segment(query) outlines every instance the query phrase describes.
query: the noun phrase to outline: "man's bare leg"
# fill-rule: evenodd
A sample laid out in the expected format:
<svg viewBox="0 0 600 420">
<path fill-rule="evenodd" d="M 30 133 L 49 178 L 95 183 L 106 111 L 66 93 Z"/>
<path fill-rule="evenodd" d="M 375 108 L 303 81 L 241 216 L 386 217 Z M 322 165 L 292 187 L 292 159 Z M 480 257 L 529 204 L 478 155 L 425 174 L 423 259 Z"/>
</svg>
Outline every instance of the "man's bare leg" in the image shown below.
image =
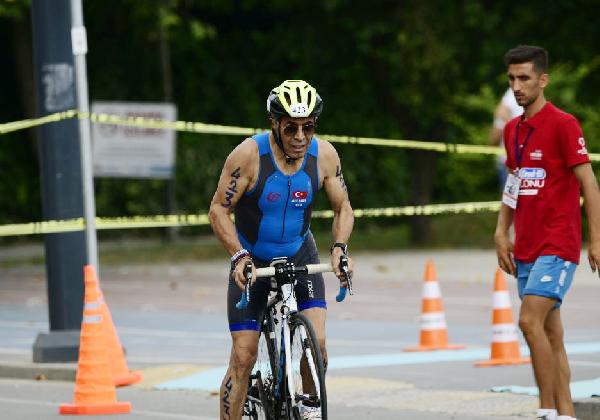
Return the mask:
<svg viewBox="0 0 600 420">
<path fill-rule="evenodd" d="M 567 354 L 564 347 L 564 332 L 560 316 L 560 308 L 551 310 L 546 320 L 545 327 L 546 333 L 550 342 L 554 358 L 555 373 L 554 392 L 554 398 L 559 415 L 568 415 L 575 418 L 575 413 L 570 390 L 570 380 L 571 374 L 568 361 Z"/>
<path fill-rule="evenodd" d="M 229 366 L 221 385 L 220 394 L 220 420 L 237 420 L 241 419 L 243 407 L 247 391 L 248 383 L 248 379 L 256 360 L 258 344 L 259 333 L 255 331 L 232 331 L 232 348 L 230 358 Z"/>
<path fill-rule="evenodd" d="M 530 350 L 535 380 L 539 388 L 540 408 L 544 408 L 549 409 L 556 408 L 554 384 L 556 376 L 554 370 L 554 356 L 551 345 L 545 330 L 545 326 L 548 315 L 556 303 L 554 299 L 538 296 L 530 295 L 526 295 L 522 302 L 519 320 L 519 327 L 521 328 Z"/>
</svg>

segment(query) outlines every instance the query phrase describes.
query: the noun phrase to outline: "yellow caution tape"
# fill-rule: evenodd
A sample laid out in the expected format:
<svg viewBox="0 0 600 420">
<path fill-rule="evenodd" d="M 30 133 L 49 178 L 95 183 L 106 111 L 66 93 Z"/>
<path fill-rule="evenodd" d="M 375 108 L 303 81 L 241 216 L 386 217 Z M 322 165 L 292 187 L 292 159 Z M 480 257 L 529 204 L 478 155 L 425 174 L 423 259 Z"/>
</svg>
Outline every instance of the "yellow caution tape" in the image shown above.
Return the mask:
<svg viewBox="0 0 600 420">
<path fill-rule="evenodd" d="M 470 202 L 450 204 L 435 204 L 416 206 L 408 206 L 383 208 L 361 209 L 354 210 L 354 215 L 356 218 L 367 217 L 386 217 L 409 216 L 425 216 L 445 214 L 453 214 L 482 212 L 486 211 L 493 212 L 499 211 L 501 204 L 499 201 L 492 201 L 490 202 Z M 313 216 L 319 218 L 332 218 L 334 214 L 333 210 L 313 211 Z"/>
<path fill-rule="evenodd" d="M 15 131 L 21 130 L 38 126 L 53 122 L 56 122 L 76 117 L 79 113 L 75 110 L 68 110 L 66 111 L 52 114 L 39 118 L 33 119 L 29 119 L 18 121 L 0 124 L 0 134 L 4 134 Z"/>
<path fill-rule="evenodd" d="M 168 129 L 183 132 L 190 132 L 202 134 L 233 135 L 240 136 L 249 136 L 268 130 L 263 128 L 252 128 L 183 121 L 171 121 L 156 119 L 150 119 L 142 117 L 123 117 L 115 115 L 100 113 L 82 113 L 75 110 L 70 110 L 50 115 L 44 117 L 0 124 L 0 135 L 10 132 L 76 117 L 83 119 L 89 118 L 91 123 L 133 126 L 143 128 Z M 324 134 L 319 137 L 334 143 L 366 145 L 424 150 L 462 154 L 504 155 L 504 150 L 496 146 L 446 143 L 414 140 L 392 139 L 365 137 L 330 135 Z M 593 153 L 589 155 L 591 161 L 600 161 L 600 153 Z"/>
<path fill-rule="evenodd" d="M 494 201 L 490 202 L 473 202 L 449 204 L 433 204 L 429 205 L 363 209 L 353 210 L 356 218 L 367 217 L 422 216 L 445 214 L 452 214 L 482 212 L 489 211 L 494 212 L 499 210 L 501 202 Z M 96 230 L 123 229 L 148 228 L 209 225 L 208 214 L 189 215 L 163 215 L 108 218 L 96 217 Z M 13 236 L 81 231 L 85 228 L 84 218 L 48 221 L 19 224 L 0 225 L 0 236 Z M 334 212 L 330 210 L 313 211 L 313 218 L 333 218 Z"/>
<path fill-rule="evenodd" d="M 209 221 L 206 214 L 200 215 L 170 215 L 142 216 L 107 218 L 96 217 L 95 221 L 97 230 L 148 228 L 208 225 Z M 83 218 L 75 218 L 77 219 L 47 221 L 18 224 L 10 224 L 0 226 L 0 237 L 5 236 L 12 236 L 68 232 L 81 231 L 85 229 L 85 223 Z"/>
</svg>

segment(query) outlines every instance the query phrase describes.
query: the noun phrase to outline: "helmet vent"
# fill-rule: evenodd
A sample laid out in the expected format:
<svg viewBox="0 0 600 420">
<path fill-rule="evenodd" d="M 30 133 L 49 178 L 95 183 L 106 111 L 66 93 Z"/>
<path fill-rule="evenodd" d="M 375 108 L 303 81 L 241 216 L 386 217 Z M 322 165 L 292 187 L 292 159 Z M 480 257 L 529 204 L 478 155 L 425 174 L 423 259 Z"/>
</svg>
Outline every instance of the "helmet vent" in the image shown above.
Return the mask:
<svg viewBox="0 0 600 420">
<path fill-rule="evenodd" d="M 287 103 L 290 104 L 292 103 L 290 95 L 288 92 L 284 92 L 284 96 Z"/>
<path fill-rule="evenodd" d="M 296 87 L 296 97 L 298 102 L 301 102 L 301 92 L 300 87 Z"/>
</svg>

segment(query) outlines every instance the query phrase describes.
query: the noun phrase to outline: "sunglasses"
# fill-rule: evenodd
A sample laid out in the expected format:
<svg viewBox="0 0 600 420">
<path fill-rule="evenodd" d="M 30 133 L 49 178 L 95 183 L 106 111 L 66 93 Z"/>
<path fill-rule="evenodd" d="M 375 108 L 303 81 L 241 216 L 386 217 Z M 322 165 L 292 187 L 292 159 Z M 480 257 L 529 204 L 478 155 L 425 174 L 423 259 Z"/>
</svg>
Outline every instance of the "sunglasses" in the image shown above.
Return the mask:
<svg viewBox="0 0 600 420">
<path fill-rule="evenodd" d="M 307 122 L 307 123 L 300 125 L 292 123 L 287 124 L 283 129 L 283 133 L 287 136 L 292 136 L 296 134 L 299 128 L 301 128 L 304 135 L 308 137 L 312 136 L 315 131 L 315 124 L 312 122 Z"/>
</svg>

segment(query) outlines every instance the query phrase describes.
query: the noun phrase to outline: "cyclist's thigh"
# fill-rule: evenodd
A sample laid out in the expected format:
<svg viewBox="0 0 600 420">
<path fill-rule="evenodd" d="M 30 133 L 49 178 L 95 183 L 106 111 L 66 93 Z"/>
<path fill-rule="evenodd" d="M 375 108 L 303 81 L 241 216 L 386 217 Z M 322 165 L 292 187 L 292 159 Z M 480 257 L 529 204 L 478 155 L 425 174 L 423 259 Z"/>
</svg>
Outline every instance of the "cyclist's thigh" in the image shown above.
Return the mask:
<svg viewBox="0 0 600 420">
<path fill-rule="evenodd" d="M 306 309 L 301 312 L 308 317 L 315 331 L 318 340 L 324 345 L 326 332 L 325 326 L 327 311 L 323 308 L 317 307 Z"/>
<path fill-rule="evenodd" d="M 250 301 L 248 305 L 245 309 L 237 309 L 236 305 L 240 300 L 242 292 L 230 275 L 228 290 L 228 301 L 227 310 L 228 314 L 229 328 L 232 333 L 239 331 L 259 331 L 262 314 L 266 305 L 268 296 L 270 289 L 270 280 L 267 278 L 257 278 L 254 284 L 250 289 Z"/>
<path fill-rule="evenodd" d="M 239 362 L 254 363 L 254 358 L 258 351 L 259 333 L 258 331 L 248 330 L 231 331 L 232 341 L 232 359 Z"/>
<path fill-rule="evenodd" d="M 307 275 L 298 275 L 295 292 L 299 310 L 303 311 L 312 308 L 319 308 L 326 309 L 325 288 L 323 276 L 321 273 Z M 298 252 L 293 258 L 293 261 L 297 266 L 309 264 L 317 264 L 320 262 L 316 245 L 313 237 L 310 232 L 306 238 L 304 243 Z"/>
</svg>

